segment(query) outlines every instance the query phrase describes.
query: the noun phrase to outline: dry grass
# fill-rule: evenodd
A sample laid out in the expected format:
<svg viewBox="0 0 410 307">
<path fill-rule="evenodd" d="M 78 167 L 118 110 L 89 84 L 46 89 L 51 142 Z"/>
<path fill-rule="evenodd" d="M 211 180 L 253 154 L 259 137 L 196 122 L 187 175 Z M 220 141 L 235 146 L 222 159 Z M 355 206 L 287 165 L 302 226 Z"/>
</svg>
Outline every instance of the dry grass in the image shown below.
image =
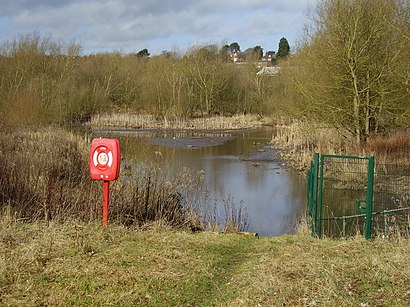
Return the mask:
<svg viewBox="0 0 410 307">
<path fill-rule="evenodd" d="M 119 127 L 143 129 L 156 129 L 197 130 L 214 130 L 256 128 L 261 126 L 265 123 L 258 115 L 235 115 L 231 117 L 217 116 L 211 117 L 187 119 L 173 118 L 166 118 L 159 119 L 152 115 L 124 113 L 115 113 L 113 114 L 98 114 L 92 117 L 90 123 L 92 127 Z"/>
<path fill-rule="evenodd" d="M 378 157 L 378 159 L 386 163 L 399 163 L 408 164 L 410 160 L 410 130 L 406 131 L 399 131 L 388 136 L 379 136 L 369 140 L 365 147 L 363 148 L 366 153 L 372 154 Z"/>
<path fill-rule="evenodd" d="M 394 304 L 401 306 L 407 305 L 410 300 L 407 286 L 401 287 L 400 282 L 408 282 L 409 274 L 409 262 L 404 255 L 409 248 L 408 241 L 402 242 L 389 242 L 378 240 L 371 242 L 365 242 L 360 238 L 347 241 L 317 240 L 295 236 L 285 236 L 265 243 L 271 248 L 271 253 L 260 253 L 259 263 L 254 266 L 252 271 L 239 276 L 237 282 L 253 280 L 246 290 L 245 299 L 240 301 L 249 306 L 257 296 L 261 305 L 271 305 L 308 306 L 312 305 L 327 306 L 358 306 L 362 304 L 368 306 L 387 306 Z"/>
<path fill-rule="evenodd" d="M 103 231 L 98 224 L 67 223 L 47 225 L 43 223 L 25 224 L 18 223 L 4 214 L 0 222 L 0 304 L 5 306 L 40 305 L 130 305 L 161 306 L 350 306 L 408 306 L 410 302 L 410 292 L 408 286 L 410 278 L 409 263 L 410 242 L 408 238 L 399 238 L 393 241 L 377 239 L 367 242 L 360 238 L 344 241 L 312 239 L 308 234 L 292 235 L 260 239 L 232 234 L 174 232 L 169 230 L 133 231 L 114 225 Z"/>
<path fill-rule="evenodd" d="M 289 159 L 294 167 L 300 170 L 308 170 L 314 153 L 317 152 L 324 154 L 367 156 L 375 156 L 379 164 L 389 163 L 406 164 L 410 163 L 410 131 L 399 131 L 388 136 L 371 138 L 365 145 L 358 146 L 353 138 L 345 135 L 333 128 L 320 126 L 313 123 L 308 123 L 294 120 L 291 124 L 278 126 L 278 132 L 272 136 L 272 143 L 279 148 L 283 149 L 282 153 L 285 158 Z"/>
<path fill-rule="evenodd" d="M 0 144 L 1 148 L 0 157 L 3 162 L 0 167 L 2 175 L 0 179 L 0 203 L 12 207 L 15 212 L 16 217 L 30 219 L 42 219 L 49 220 L 55 218 L 63 219 L 73 214 L 73 209 L 78 211 L 78 217 L 85 218 L 89 211 L 84 209 L 91 205 L 92 197 L 96 195 L 97 188 L 88 178 L 87 153 L 89 140 L 85 138 L 80 138 L 71 133 L 58 129 L 47 128 L 34 131 L 1 131 L 0 136 Z"/>
<path fill-rule="evenodd" d="M 342 136 L 339 132 L 332 128 L 319 126 L 312 123 L 307 123 L 299 121 L 293 121 L 292 123 L 285 125 L 277 126 L 277 133 L 272 136 L 272 141 L 275 146 L 283 150 L 282 153 L 284 157 L 290 160 L 294 168 L 301 170 L 306 170 L 310 165 L 314 152 L 317 152 L 329 154 L 346 154 L 351 147 L 353 140 Z"/>
</svg>

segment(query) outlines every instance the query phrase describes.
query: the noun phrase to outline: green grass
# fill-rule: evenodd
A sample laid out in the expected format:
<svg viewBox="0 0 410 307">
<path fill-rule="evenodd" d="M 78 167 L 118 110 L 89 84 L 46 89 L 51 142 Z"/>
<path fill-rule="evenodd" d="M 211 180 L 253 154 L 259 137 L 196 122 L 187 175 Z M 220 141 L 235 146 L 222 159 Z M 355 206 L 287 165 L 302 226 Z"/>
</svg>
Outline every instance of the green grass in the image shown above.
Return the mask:
<svg viewBox="0 0 410 307">
<path fill-rule="evenodd" d="M 4 217 L 0 223 L 0 305 L 10 306 L 51 305 L 109 305 L 180 306 L 259 306 L 291 305 L 356 306 L 367 303 L 371 306 L 405 306 L 410 303 L 409 238 L 384 240 L 378 239 L 368 242 L 360 238 L 344 241 L 312 239 L 308 234 L 291 235 L 268 238 L 257 238 L 232 234 L 175 232 L 169 230 L 135 231 L 111 224 L 107 230 L 102 230 L 99 224 L 85 224 L 71 223 L 46 225 L 40 223 L 20 224 Z"/>
</svg>

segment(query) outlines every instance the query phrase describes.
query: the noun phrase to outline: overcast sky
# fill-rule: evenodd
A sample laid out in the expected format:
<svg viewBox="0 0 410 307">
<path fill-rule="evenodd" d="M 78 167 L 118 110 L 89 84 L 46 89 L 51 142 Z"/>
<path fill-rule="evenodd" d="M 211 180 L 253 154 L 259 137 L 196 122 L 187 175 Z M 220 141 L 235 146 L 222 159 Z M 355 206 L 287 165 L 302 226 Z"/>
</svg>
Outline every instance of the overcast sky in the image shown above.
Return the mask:
<svg viewBox="0 0 410 307">
<path fill-rule="evenodd" d="M 137 52 L 142 49 L 147 48 L 151 54 L 159 54 L 164 50 L 178 50 L 183 52 L 192 45 L 216 44 L 238 42 L 242 50 L 259 45 L 266 50 L 277 50 L 280 37 L 286 37 L 292 48 L 303 31 L 303 25 L 308 21 L 306 15 L 309 10 L 314 10 L 318 0 L 166 0 L 0 0 L 0 42 L 16 39 L 18 35 L 36 32 L 66 42 L 75 41 L 81 44 L 84 54 L 108 51 Z"/>
</svg>

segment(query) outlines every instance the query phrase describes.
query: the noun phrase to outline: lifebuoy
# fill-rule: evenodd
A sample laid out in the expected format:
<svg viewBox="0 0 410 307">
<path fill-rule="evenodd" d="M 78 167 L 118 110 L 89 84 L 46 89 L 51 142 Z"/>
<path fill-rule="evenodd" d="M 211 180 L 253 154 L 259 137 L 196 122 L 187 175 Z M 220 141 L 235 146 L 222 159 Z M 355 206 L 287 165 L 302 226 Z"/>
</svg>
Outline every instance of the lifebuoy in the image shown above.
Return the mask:
<svg viewBox="0 0 410 307">
<path fill-rule="evenodd" d="M 113 163 L 113 155 L 111 151 L 105 146 L 100 146 L 95 149 L 95 150 L 93 154 L 93 162 L 94 166 L 100 168 L 98 169 L 104 170 L 108 168 L 106 167 L 111 167 Z"/>
</svg>

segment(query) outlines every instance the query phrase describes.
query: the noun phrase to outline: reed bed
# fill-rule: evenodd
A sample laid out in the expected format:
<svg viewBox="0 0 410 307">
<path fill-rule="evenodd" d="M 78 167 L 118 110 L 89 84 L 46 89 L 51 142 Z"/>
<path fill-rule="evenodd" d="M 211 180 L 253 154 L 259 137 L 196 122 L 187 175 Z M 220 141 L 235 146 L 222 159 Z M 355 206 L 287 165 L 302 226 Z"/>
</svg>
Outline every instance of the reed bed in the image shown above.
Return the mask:
<svg viewBox="0 0 410 307">
<path fill-rule="evenodd" d="M 307 123 L 300 121 L 294 121 L 286 125 L 281 125 L 277 127 L 277 131 L 272 137 L 272 143 L 277 147 L 282 149 L 282 154 L 286 159 L 290 161 L 291 165 L 295 168 L 302 171 L 307 170 L 310 165 L 314 152 L 318 152 L 330 154 L 346 154 L 353 140 L 349 138 L 341 136 L 339 132 L 333 128 L 319 126 L 311 123 Z"/>
<path fill-rule="evenodd" d="M 311 122 L 297 121 L 296 120 L 288 124 L 277 126 L 277 131 L 272 137 L 272 143 L 277 147 L 282 149 L 282 155 L 289 160 L 292 166 L 297 169 L 305 172 L 309 167 L 314 153 L 317 152 L 325 154 L 366 156 L 375 156 L 379 164 L 393 163 L 400 164 L 410 164 L 410 130 L 399 131 L 383 136 L 378 136 L 370 139 L 365 143 L 358 145 L 354 138 L 332 127 L 326 127 Z"/>
<path fill-rule="evenodd" d="M 237 129 L 243 129 L 259 127 L 267 123 L 260 116 L 254 115 L 245 115 L 241 114 L 230 117 L 220 116 L 208 117 L 185 119 L 173 117 L 169 118 L 168 117 L 158 118 L 153 115 L 145 114 L 116 113 L 112 114 L 99 114 L 92 116 L 90 123 L 91 127 L 120 127 L 138 129 L 155 129 L 188 130 L 214 130 Z"/>
</svg>

